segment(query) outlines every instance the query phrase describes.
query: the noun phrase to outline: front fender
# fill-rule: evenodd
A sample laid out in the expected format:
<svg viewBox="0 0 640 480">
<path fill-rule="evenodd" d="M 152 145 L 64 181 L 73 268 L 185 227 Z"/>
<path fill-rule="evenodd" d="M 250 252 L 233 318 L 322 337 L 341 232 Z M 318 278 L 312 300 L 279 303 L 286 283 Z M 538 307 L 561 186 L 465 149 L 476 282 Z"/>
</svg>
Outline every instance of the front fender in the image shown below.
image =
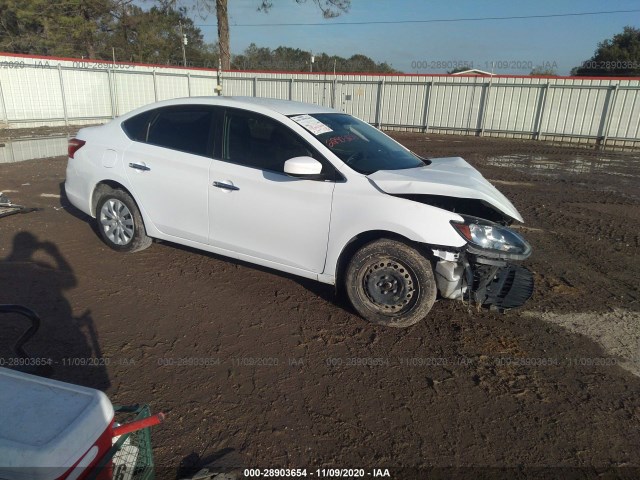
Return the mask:
<svg viewBox="0 0 640 480">
<path fill-rule="evenodd" d="M 464 220 L 459 215 L 428 205 L 389 195 L 374 188 L 367 182 L 349 181 L 349 185 L 337 183 L 334 192 L 327 258 L 323 275 L 336 276 L 338 261 L 343 250 L 354 238 L 366 232 L 377 231 L 390 232 L 413 241 L 428 244 L 458 248 L 466 244 L 463 238 L 455 231 L 449 222 Z"/>
</svg>

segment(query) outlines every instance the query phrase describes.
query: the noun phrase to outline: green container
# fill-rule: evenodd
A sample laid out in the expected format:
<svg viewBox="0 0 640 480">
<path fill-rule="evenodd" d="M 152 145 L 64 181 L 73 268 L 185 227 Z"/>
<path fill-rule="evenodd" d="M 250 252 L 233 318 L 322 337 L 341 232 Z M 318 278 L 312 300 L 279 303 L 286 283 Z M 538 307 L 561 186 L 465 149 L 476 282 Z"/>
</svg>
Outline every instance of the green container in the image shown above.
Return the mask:
<svg viewBox="0 0 640 480">
<path fill-rule="evenodd" d="M 98 477 L 101 471 L 111 466 L 113 480 L 155 480 L 155 472 L 150 432 L 150 428 L 148 427 L 133 432 L 121 435 L 113 446 L 99 463 L 95 471 L 87 479 L 92 480 Z M 123 424 L 150 417 L 151 413 L 148 404 L 131 406 L 114 406 L 115 416 L 115 422 Z"/>
</svg>

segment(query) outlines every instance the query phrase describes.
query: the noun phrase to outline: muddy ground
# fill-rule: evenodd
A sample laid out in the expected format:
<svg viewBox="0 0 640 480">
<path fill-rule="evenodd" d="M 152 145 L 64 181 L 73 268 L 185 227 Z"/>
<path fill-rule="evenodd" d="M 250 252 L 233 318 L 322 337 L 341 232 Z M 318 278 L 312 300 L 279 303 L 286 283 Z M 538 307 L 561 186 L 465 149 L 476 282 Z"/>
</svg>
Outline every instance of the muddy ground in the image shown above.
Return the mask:
<svg viewBox="0 0 640 480">
<path fill-rule="evenodd" d="M 71 125 L 67 127 L 38 127 L 26 128 L 4 129 L 0 130 L 0 142 L 30 138 L 44 138 L 48 136 L 69 134 L 73 135 L 83 126 L 77 126 Z"/>
<path fill-rule="evenodd" d="M 512 200 L 527 222 L 519 229 L 533 243 L 534 255 L 525 262 L 537 279 L 534 297 L 521 309 L 502 315 L 485 311 L 469 313 L 463 304 L 439 300 L 426 320 L 406 330 L 392 330 L 366 324 L 327 286 L 163 242 L 135 255 L 117 254 L 103 245 L 86 218 L 60 197 L 66 162 L 64 156 L 0 165 L 0 187 L 14 202 L 43 209 L 37 212 L 0 218 L 0 303 L 21 303 L 41 313 L 44 327 L 29 351 L 56 362 L 55 378 L 104 389 L 114 403 L 150 402 L 153 410 L 167 413 L 167 422 L 152 431 L 158 478 L 177 479 L 211 461 L 253 468 L 306 468 L 309 477 L 317 477 L 319 468 L 364 468 L 366 477 L 375 468 L 388 468 L 392 478 L 484 478 L 525 476 L 593 478 L 611 468 L 623 478 L 640 478 L 640 179 L 640 154 L 603 152 L 531 142 L 465 137 L 397 133 L 393 136 L 424 156 L 464 156 Z M 13 317 L 4 319 L 0 358 L 8 359 L 7 343 L 19 333 L 19 320 Z"/>
</svg>

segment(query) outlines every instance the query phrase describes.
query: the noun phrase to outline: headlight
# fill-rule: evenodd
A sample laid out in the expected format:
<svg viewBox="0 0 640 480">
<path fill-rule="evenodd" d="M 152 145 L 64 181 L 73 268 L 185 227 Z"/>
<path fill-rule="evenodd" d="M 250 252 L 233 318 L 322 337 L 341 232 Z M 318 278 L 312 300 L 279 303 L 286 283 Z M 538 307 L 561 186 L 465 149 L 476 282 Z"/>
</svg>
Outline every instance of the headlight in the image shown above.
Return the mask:
<svg viewBox="0 0 640 480">
<path fill-rule="evenodd" d="M 496 224 L 484 223 L 477 221 L 468 221 L 464 223 L 451 222 L 453 227 L 471 244 L 484 250 L 487 250 L 520 256 L 528 256 L 531 251 L 530 245 L 517 233 L 511 229 Z"/>
</svg>

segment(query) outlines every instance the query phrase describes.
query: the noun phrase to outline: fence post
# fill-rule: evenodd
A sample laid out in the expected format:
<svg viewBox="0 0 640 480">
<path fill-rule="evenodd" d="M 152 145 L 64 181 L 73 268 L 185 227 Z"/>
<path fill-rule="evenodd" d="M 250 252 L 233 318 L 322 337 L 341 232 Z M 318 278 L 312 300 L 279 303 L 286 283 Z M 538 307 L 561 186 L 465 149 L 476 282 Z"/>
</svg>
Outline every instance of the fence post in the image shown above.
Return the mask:
<svg viewBox="0 0 640 480">
<path fill-rule="evenodd" d="M 385 83 L 384 77 L 378 84 L 378 92 L 376 104 L 376 109 L 375 122 L 377 128 L 381 128 L 381 122 L 382 114 L 381 110 L 383 106 L 382 95 Z"/>
<path fill-rule="evenodd" d="M 484 93 L 483 98 L 484 98 L 482 107 L 480 111 L 480 120 L 479 118 L 480 126 L 480 136 L 484 136 L 486 116 L 486 111 L 488 107 L 489 97 L 490 92 L 492 83 L 492 76 L 489 82 L 484 84 Z"/>
<path fill-rule="evenodd" d="M 187 72 L 187 83 L 188 93 L 188 97 L 191 97 L 191 79 L 190 72 Z"/>
<path fill-rule="evenodd" d="M 255 77 L 253 79 L 253 97 L 257 97 L 258 85 L 258 79 L 259 78 Z"/>
<path fill-rule="evenodd" d="M 154 101 L 158 101 L 157 87 L 156 74 L 155 68 L 152 73 L 153 77 L 154 96 Z"/>
<path fill-rule="evenodd" d="M 547 82 L 543 88 L 541 92 L 541 96 L 538 109 L 534 127 L 534 138 L 539 141 L 542 133 L 541 127 L 542 125 L 542 121 L 546 105 L 547 97 L 550 86 L 550 82 Z"/>
<path fill-rule="evenodd" d="M 113 83 L 114 101 L 115 113 L 117 117 L 119 114 L 119 101 L 118 90 L 117 75 L 117 71 L 114 69 L 112 72 Z"/>
<path fill-rule="evenodd" d="M 331 103 L 331 107 L 335 109 L 337 93 L 337 79 L 334 77 L 332 84 L 332 90 Z"/>
<path fill-rule="evenodd" d="M 293 92 L 294 78 L 291 78 L 289 84 L 289 100 L 293 100 Z"/>
<path fill-rule="evenodd" d="M 112 70 L 108 68 L 107 72 L 109 91 L 110 100 L 111 106 L 111 110 L 112 118 L 116 118 L 115 97 L 113 89 L 113 84 L 114 80 L 112 80 Z"/>
<path fill-rule="evenodd" d="M 603 114 L 601 122 L 601 130 L 602 144 L 605 145 L 607 140 L 613 112 L 613 108 L 616 100 L 619 87 L 619 83 L 618 83 L 610 89 L 608 93 L 609 93 L 605 106 L 603 109 Z"/>
<path fill-rule="evenodd" d="M 8 127 L 9 122 L 8 118 L 8 114 L 5 101 L 2 86 L 0 81 L 0 104 L 2 107 L 4 115 L 4 120 Z"/>
<path fill-rule="evenodd" d="M 67 109 L 63 78 L 60 64 L 58 64 L 58 69 L 60 86 L 61 90 L 62 98 L 63 111 L 64 115 L 65 126 L 69 126 L 68 120 Z"/>
<path fill-rule="evenodd" d="M 423 109 L 423 117 L 422 121 L 423 127 L 423 133 L 427 133 L 429 127 L 428 120 L 428 116 L 430 105 L 431 89 L 432 91 L 433 81 L 425 82 L 426 89 L 425 93 L 425 97 Z"/>
</svg>

